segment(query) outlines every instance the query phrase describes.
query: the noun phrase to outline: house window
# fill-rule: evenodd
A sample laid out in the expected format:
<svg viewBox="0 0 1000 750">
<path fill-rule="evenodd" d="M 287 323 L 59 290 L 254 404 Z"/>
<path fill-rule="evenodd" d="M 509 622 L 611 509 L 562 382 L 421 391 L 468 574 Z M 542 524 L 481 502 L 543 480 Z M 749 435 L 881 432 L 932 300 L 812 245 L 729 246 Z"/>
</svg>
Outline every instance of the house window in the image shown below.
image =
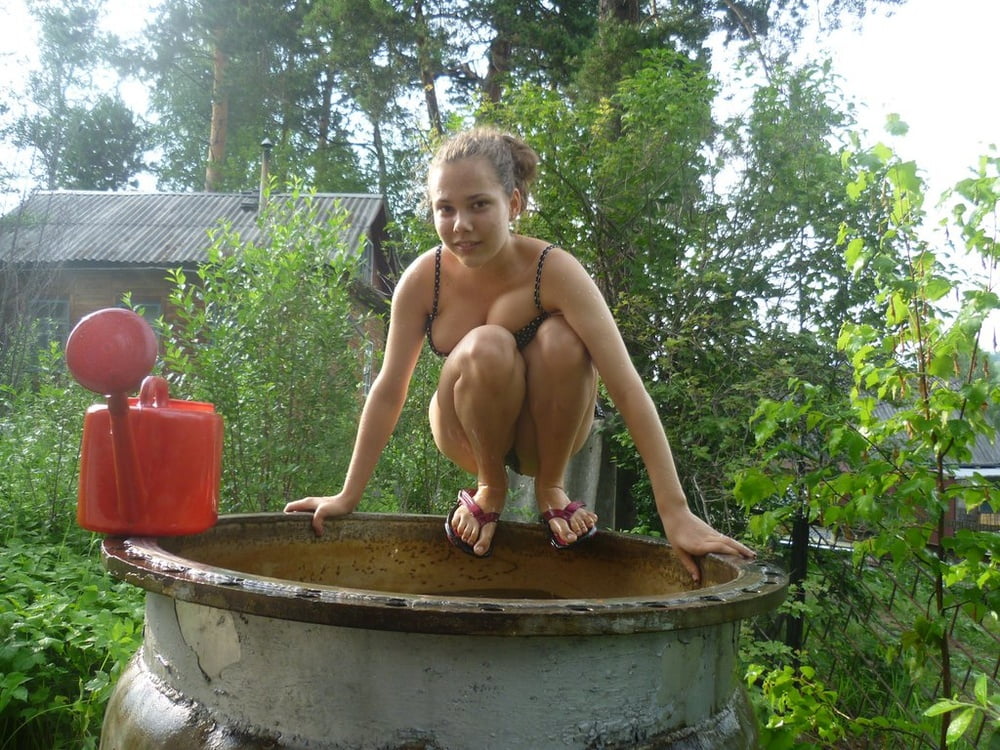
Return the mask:
<svg viewBox="0 0 1000 750">
<path fill-rule="evenodd" d="M 69 299 L 37 299 L 29 302 L 28 311 L 29 318 L 35 326 L 35 334 L 39 347 L 47 349 L 50 342 L 55 341 L 64 343 L 68 337 L 70 330 Z"/>
<path fill-rule="evenodd" d="M 374 344 L 370 341 L 365 341 L 364 348 L 363 373 L 362 372 L 363 384 L 363 394 L 366 399 L 370 391 L 373 380 L 374 361 L 375 351 Z"/>
<path fill-rule="evenodd" d="M 374 254 L 371 240 L 366 240 L 361 250 L 358 265 L 358 274 L 361 280 L 368 286 L 373 286 L 374 270 L 374 265 L 373 258 Z"/>
</svg>

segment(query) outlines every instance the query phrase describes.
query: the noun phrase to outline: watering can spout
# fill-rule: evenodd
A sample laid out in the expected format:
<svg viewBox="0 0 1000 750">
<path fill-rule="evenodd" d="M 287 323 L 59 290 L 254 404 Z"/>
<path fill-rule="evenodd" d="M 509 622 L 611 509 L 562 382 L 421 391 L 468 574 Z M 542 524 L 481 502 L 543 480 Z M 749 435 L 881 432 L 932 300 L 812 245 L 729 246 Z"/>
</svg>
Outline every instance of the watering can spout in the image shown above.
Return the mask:
<svg viewBox="0 0 1000 750">
<path fill-rule="evenodd" d="M 107 400 L 115 481 L 118 501 L 118 512 L 126 524 L 132 523 L 133 509 L 139 507 L 144 503 L 145 495 L 142 484 L 142 474 L 129 420 L 129 406 L 127 396 L 123 393 L 108 394 Z"/>
<path fill-rule="evenodd" d="M 108 394 L 107 401 L 110 423 L 114 470 L 119 502 L 119 512 L 127 524 L 133 520 L 134 509 L 147 503 L 148 497 L 139 460 L 139 450 L 134 440 L 129 415 L 130 409 L 129 400 L 123 392 Z M 138 403 L 140 408 L 162 408 L 169 406 L 169 389 L 167 381 L 161 377 L 149 375 L 144 378 L 140 387 Z"/>
</svg>

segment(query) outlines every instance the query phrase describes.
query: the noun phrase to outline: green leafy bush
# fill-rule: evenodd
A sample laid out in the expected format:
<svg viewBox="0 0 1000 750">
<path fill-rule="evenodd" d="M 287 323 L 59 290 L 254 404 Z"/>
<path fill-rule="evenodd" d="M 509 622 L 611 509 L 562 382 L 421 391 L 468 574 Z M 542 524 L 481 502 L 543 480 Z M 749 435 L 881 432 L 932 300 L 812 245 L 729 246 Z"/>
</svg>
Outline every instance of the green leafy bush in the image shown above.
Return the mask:
<svg viewBox="0 0 1000 750">
<path fill-rule="evenodd" d="M 995 488 L 981 476 L 955 478 L 955 468 L 970 461 L 975 439 L 996 435 L 990 417 L 1000 400 L 1000 386 L 984 361 L 977 341 L 985 318 L 1000 307 L 1000 299 L 986 280 L 961 289 L 955 269 L 946 266 L 945 255 L 921 238 L 923 192 L 915 164 L 898 160 L 889 148 L 879 145 L 869 151 L 844 156 L 857 175 L 848 189 L 854 198 L 879 204 L 886 219 L 883 227 L 843 228 L 841 235 L 849 268 L 874 279 L 884 317 L 880 323 L 845 323 L 838 344 L 849 360 L 853 379 L 848 394 L 792 378 L 784 398 L 762 401 L 753 421 L 762 456 L 760 466 L 744 471 L 735 488 L 747 507 L 755 512 L 750 528 L 764 540 L 797 515 L 854 541 L 854 574 L 872 596 L 868 604 L 857 593 L 815 600 L 816 605 L 835 608 L 845 601 L 861 611 L 883 601 L 876 590 L 882 585 L 892 605 L 885 610 L 885 622 L 854 629 L 857 657 L 847 669 L 871 673 L 898 670 L 898 706 L 905 711 L 915 702 L 917 712 L 894 717 L 867 715 L 864 694 L 851 704 L 835 692 L 826 694 L 844 715 L 844 731 L 858 740 L 878 729 L 884 738 L 917 738 L 941 750 L 989 740 L 995 727 L 995 676 L 990 686 L 976 680 L 975 695 L 961 696 L 979 653 L 995 674 L 995 635 L 987 632 L 997 620 L 1000 537 L 992 531 L 949 528 L 953 507 L 972 512 L 995 497 Z M 984 157 L 977 177 L 960 183 L 952 197 L 958 199 L 952 217 L 967 252 L 980 255 L 991 268 L 1000 260 L 994 220 L 1000 194 L 1000 159 Z M 794 716 L 814 713 L 816 692 L 791 692 L 786 686 L 812 686 L 813 667 L 829 666 L 815 648 L 809 665 L 789 674 L 785 665 L 753 675 L 772 710 Z M 823 738 L 817 728 L 801 727 L 805 738 Z M 838 678 L 833 668 L 823 673 L 827 684 Z M 881 673 L 871 684 L 887 683 Z"/>
<path fill-rule="evenodd" d="M 250 243 L 229 227 L 221 226 L 213 233 L 208 262 L 200 266 L 194 279 L 181 270 L 171 272 L 176 318 L 164 322 L 165 370 L 175 389 L 188 397 L 213 403 L 225 422 L 222 505 L 227 512 L 275 511 L 301 496 L 330 492 L 342 482 L 353 441 L 353 432 L 363 395 L 365 368 L 373 366 L 367 331 L 369 313 L 351 299 L 350 278 L 358 261 L 356 248 L 345 247 L 340 237 L 346 221 L 346 211 L 325 222 L 318 220 L 310 196 L 294 188 L 287 198 L 271 200 L 259 219 L 268 241 L 261 245 Z"/>
<path fill-rule="evenodd" d="M 4 555 L 0 557 L 0 634 L 0 748 L 96 748 L 106 703 L 121 670 L 139 645 L 142 635 L 142 592 L 132 586 L 112 580 L 100 567 L 95 548 L 80 549 L 77 544 L 54 544 L 41 537 L 7 538 Z"/>
<path fill-rule="evenodd" d="M 36 530 L 61 531 L 75 509 L 76 483 L 84 411 L 98 397 L 72 382 L 63 361 L 61 347 L 54 341 L 47 350 L 39 352 L 36 363 L 29 377 L 24 378 L 18 386 L 0 384 L 0 512 L 7 521 L 3 533 L 12 534 L 19 530 Z"/>
<path fill-rule="evenodd" d="M 117 675 L 142 638 L 141 591 L 110 579 L 100 566 L 96 537 L 75 527 L 76 485 L 84 410 L 99 398 L 74 383 L 66 371 L 60 346 L 55 342 L 32 358 L 32 370 L 24 379 L 0 387 L 0 549 L 0 715 L 0 749 L 96 748 L 105 705 Z"/>
</svg>

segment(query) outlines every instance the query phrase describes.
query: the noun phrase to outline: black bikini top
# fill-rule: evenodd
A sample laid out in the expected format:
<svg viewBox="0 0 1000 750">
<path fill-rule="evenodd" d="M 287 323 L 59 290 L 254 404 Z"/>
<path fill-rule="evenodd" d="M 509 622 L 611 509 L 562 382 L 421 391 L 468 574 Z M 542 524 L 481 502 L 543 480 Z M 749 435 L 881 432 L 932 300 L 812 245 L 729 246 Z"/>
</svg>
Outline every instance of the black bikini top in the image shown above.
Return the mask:
<svg viewBox="0 0 1000 750">
<path fill-rule="evenodd" d="M 518 348 L 523 349 L 532 341 L 541 325 L 551 314 L 542 308 L 540 298 L 540 285 L 543 265 L 548 252 L 556 245 L 549 245 L 542 250 L 538 262 L 535 276 L 534 291 L 534 305 L 539 312 L 537 316 L 513 334 Z M 442 245 L 436 249 L 435 263 L 434 292 L 432 310 L 427 317 L 425 325 L 426 338 L 431 351 L 440 357 L 447 357 L 448 353 L 439 351 L 434 344 L 432 336 L 432 324 L 437 316 L 440 291 Z"/>
</svg>

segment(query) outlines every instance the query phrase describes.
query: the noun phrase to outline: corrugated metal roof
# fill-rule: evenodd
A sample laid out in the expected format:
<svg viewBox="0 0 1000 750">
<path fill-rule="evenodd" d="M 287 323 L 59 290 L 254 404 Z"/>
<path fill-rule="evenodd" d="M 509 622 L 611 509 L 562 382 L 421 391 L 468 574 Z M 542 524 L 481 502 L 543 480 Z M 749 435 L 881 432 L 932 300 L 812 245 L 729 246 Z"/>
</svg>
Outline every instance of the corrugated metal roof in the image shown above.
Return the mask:
<svg viewBox="0 0 1000 750">
<path fill-rule="evenodd" d="M 207 260 L 207 248 L 211 245 L 207 232 L 225 220 L 247 241 L 259 239 L 257 194 L 227 193 L 161 193 L 74 191 L 38 191 L 29 196 L 20 206 L 5 216 L 0 224 L 0 258 L 19 263 L 99 262 L 167 266 L 194 264 Z M 384 211 L 384 201 L 379 195 L 322 193 L 315 195 L 313 204 L 320 220 L 330 216 L 341 206 L 348 211 L 348 247 L 357 247 Z M 271 195 L 270 201 L 284 200 L 286 195 Z"/>
<path fill-rule="evenodd" d="M 960 467 L 971 468 L 1000 467 L 1000 444 L 991 436 L 979 434 L 974 441 L 971 451 L 971 457 L 966 461 L 960 463 Z M 898 410 L 897 407 L 880 400 L 875 406 L 874 413 L 880 420 L 886 420 L 894 416 Z"/>
</svg>

